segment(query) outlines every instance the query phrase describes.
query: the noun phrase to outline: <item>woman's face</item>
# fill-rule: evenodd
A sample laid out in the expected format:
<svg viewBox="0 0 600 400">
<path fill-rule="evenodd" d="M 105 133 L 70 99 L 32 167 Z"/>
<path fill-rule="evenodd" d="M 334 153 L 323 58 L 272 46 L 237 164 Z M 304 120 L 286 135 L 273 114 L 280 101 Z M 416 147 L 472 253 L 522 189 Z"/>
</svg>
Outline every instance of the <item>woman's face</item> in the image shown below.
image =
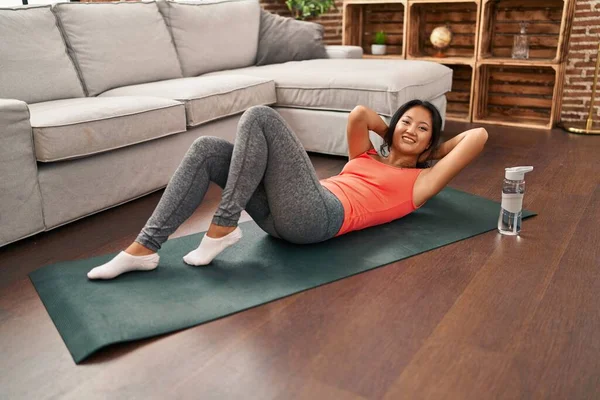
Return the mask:
<svg viewBox="0 0 600 400">
<path fill-rule="evenodd" d="M 432 118 L 429 110 L 421 106 L 415 106 L 404 113 L 399 120 L 394 131 L 393 142 L 393 149 L 403 154 L 419 155 L 429 148 L 432 136 Z"/>
</svg>

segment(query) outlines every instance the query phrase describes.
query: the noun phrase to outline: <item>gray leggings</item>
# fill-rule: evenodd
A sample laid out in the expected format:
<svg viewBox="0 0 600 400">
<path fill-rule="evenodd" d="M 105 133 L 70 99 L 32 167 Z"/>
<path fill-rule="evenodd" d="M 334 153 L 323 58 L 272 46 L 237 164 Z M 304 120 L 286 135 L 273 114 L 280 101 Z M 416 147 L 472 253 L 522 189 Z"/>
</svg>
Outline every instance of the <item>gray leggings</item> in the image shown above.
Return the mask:
<svg viewBox="0 0 600 400">
<path fill-rule="evenodd" d="M 342 226 L 344 211 L 340 200 L 327 189 L 321 185 L 310 160 L 299 140 L 279 114 L 267 106 L 256 106 L 247 110 L 240 119 L 234 145 L 223 139 L 205 136 L 194 141 L 169 183 L 157 207 L 137 238 L 137 242 L 155 252 L 181 224 L 191 216 L 203 199 L 211 181 L 223 188 L 222 199 L 212 221 L 219 226 L 236 226 L 244 208 L 262 230 L 273 236 L 293 243 L 304 244 L 320 242 L 334 237 Z"/>
</svg>

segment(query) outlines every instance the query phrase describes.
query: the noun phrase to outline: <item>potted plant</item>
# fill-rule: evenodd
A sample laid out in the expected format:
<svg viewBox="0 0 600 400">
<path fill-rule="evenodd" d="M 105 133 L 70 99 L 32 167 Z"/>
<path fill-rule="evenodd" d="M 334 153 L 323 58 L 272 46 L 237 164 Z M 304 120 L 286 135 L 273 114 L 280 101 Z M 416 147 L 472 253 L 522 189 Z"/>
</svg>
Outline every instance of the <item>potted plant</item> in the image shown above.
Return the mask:
<svg viewBox="0 0 600 400">
<path fill-rule="evenodd" d="M 385 55 L 386 53 L 386 43 L 387 35 L 382 31 L 377 31 L 374 37 L 373 43 L 371 46 L 371 51 L 373 55 Z"/>
<path fill-rule="evenodd" d="M 337 11 L 334 0 L 286 0 L 286 4 L 292 15 L 295 19 L 302 20 L 317 17 L 327 12 L 332 8 Z"/>
</svg>

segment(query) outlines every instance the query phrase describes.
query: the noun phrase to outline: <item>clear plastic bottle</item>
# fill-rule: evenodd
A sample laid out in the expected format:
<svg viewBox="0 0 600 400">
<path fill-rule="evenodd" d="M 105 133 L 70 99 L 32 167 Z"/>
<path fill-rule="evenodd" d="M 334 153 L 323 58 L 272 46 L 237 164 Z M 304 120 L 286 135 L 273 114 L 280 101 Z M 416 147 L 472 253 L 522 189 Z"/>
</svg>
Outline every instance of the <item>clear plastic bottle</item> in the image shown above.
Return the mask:
<svg viewBox="0 0 600 400">
<path fill-rule="evenodd" d="M 522 211 L 522 206 L 525 189 L 525 185 L 524 174 L 533 170 L 532 166 L 520 167 L 506 168 L 502 191 L 502 200 L 500 213 L 498 223 L 498 229 L 501 234 L 510 235 L 518 235 L 521 229 Z"/>
<path fill-rule="evenodd" d="M 513 42 L 512 55 L 513 59 L 529 59 L 529 38 L 526 29 L 528 24 L 523 21 L 520 25 L 520 33 L 514 36 Z"/>
</svg>

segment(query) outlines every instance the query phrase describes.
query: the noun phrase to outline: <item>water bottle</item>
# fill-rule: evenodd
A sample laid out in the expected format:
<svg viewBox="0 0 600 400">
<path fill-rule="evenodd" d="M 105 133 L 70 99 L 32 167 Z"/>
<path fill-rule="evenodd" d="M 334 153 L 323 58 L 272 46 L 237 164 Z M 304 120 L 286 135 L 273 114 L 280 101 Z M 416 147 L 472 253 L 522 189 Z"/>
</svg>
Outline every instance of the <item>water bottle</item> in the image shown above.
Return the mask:
<svg viewBox="0 0 600 400">
<path fill-rule="evenodd" d="M 533 166 L 523 166 L 519 167 L 505 168 L 505 178 L 503 184 L 501 209 L 498 222 L 498 229 L 501 234 L 510 235 L 518 235 L 521 229 L 522 211 L 522 206 L 525 189 L 525 185 L 524 174 L 533 170 Z"/>
</svg>

